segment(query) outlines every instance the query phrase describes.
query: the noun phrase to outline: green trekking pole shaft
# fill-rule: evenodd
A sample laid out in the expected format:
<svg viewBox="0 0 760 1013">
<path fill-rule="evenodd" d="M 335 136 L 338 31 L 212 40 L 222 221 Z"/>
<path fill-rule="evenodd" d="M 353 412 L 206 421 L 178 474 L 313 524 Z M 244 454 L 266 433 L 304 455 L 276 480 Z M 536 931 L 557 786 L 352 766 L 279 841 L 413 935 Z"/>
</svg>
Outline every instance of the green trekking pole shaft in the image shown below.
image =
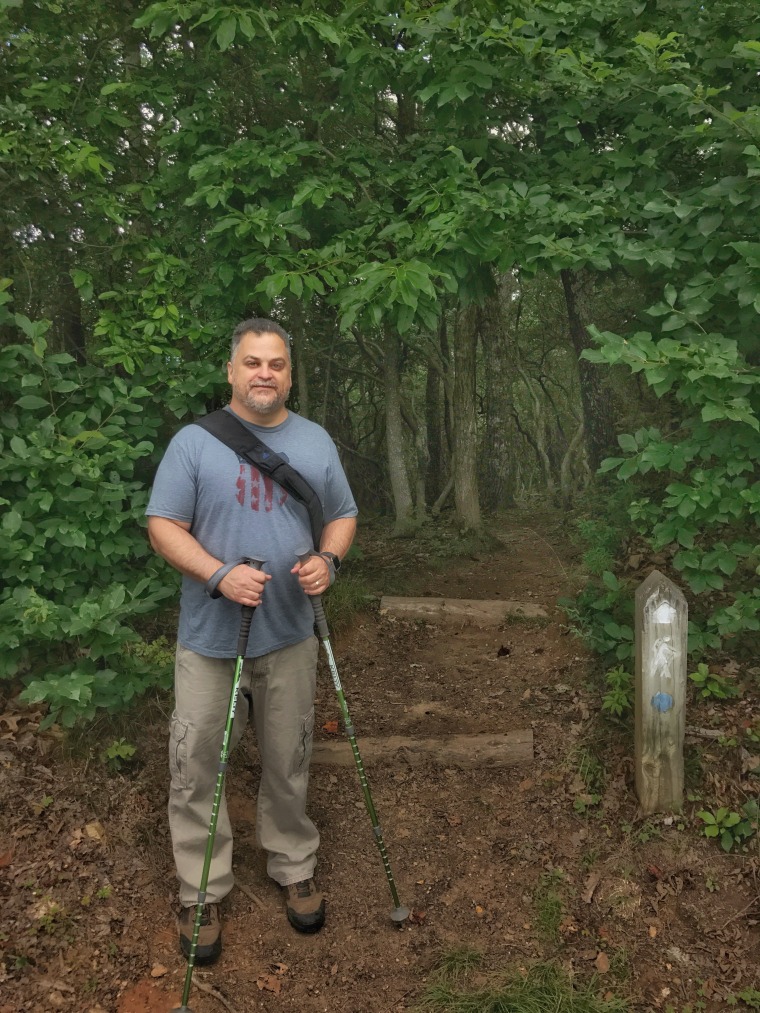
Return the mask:
<svg viewBox="0 0 760 1013">
<path fill-rule="evenodd" d="M 177 1008 L 177 1013 L 192 1013 L 188 1005 L 200 929 L 206 898 L 206 892 L 212 859 L 220 805 L 222 800 L 224 779 L 228 763 L 230 745 L 242 672 L 250 629 L 255 607 L 243 606 L 241 612 L 241 623 L 238 637 L 236 662 L 221 749 L 210 821 L 198 894 L 195 917 L 182 998 L 182 1005 Z M 248 565 L 257 570 L 263 566 L 263 561 L 249 558 Z"/>
<path fill-rule="evenodd" d="M 401 905 L 377 813 L 374 805 L 355 734 L 331 645 L 328 627 L 321 595 L 310 596 L 318 635 L 324 647 L 342 718 L 345 732 L 351 747 L 365 803 L 371 821 L 375 839 L 381 858 L 394 905 L 390 917 L 396 923 L 401 924 L 409 917 L 409 909 Z M 299 561 L 304 562 L 311 554 L 299 555 Z"/>
</svg>

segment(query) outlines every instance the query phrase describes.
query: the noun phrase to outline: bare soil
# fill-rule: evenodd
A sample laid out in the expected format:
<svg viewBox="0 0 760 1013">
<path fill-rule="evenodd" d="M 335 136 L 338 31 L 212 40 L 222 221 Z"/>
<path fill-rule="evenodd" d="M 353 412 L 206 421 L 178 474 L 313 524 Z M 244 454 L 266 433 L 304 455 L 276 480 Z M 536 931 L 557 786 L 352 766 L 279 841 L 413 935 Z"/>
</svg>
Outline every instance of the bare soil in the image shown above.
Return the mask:
<svg viewBox="0 0 760 1013">
<path fill-rule="evenodd" d="M 413 914 L 399 929 L 389 919 L 392 903 L 354 769 L 313 765 L 310 811 L 323 836 L 317 878 L 327 897 L 328 922 L 318 936 L 302 937 L 287 926 L 277 886 L 268 881 L 254 831 L 258 767 L 252 741 L 237 751 L 228 774 L 228 796 L 236 836 L 237 888 L 225 902 L 224 957 L 212 968 L 198 970 L 190 1004 L 195 1013 L 296 1010 L 389 1013 L 415 1009 L 443 954 L 467 947 L 483 954 L 480 977 L 553 959 L 583 982 L 595 976 L 600 991 L 630 998 L 631 1010 L 724 1011 L 741 990 L 760 987 L 760 865 L 755 838 L 746 852 L 726 854 L 700 834 L 699 809 L 738 805 L 757 790 L 739 748 L 704 737 L 689 739 L 690 789 L 704 798 L 686 802 L 683 816 L 641 819 L 632 787 L 632 733 L 602 715 L 599 667 L 567 628 L 556 598 L 578 588 L 577 562 L 562 520 L 514 514 L 500 521 L 487 548 L 447 561 L 437 542 L 389 541 L 369 527 L 359 534 L 364 559 L 353 566 L 377 598 L 384 593 L 531 602 L 547 608 L 548 620 L 514 620 L 495 628 L 405 620 L 381 614 L 376 601 L 332 642 L 358 737 L 491 734 L 532 727 L 535 745 L 533 762 L 519 767 L 463 769 L 430 761 L 412 768 L 400 755 L 367 763 L 367 772 L 401 898 Z M 71 1011 L 95 1013 L 164 1013 L 179 1004 L 185 968 L 176 946 L 174 875 L 165 816 L 167 700 L 137 710 L 123 727 L 125 739 L 138 747 L 136 765 L 110 773 L 102 763 L 103 729 L 73 751 L 57 729 L 39 733 L 40 712 L 21 709 L 10 699 L 0 710 L 0 892 L 0 1013 Z M 687 725 L 721 730 L 729 737 L 752 721 L 754 700 L 749 690 L 727 705 L 694 704 Z M 327 668 L 321 670 L 317 704 L 318 738 L 329 739 L 338 710 Z"/>
</svg>

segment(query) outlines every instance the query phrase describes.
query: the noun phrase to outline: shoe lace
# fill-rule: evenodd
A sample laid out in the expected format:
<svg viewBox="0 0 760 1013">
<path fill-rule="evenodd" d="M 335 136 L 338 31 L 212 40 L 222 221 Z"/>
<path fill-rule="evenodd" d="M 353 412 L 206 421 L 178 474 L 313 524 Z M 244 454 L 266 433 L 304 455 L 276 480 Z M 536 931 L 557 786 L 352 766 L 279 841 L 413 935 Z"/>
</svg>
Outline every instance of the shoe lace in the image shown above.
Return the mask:
<svg viewBox="0 0 760 1013">
<path fill-rule="evenodd" d="M 301 881 L 295 884 L 296 894 L 299 899 L 303 899 L 308 898 L 311 894 L 311 884 L 309 880 Z"/>
<path fill-rule="evenodd" d="M 200 922 L 200 926 L 206 926 L 212 923 L 211 905 L 206 903 L 203 907 Z M 187 918 L 190 925 L 194 925 L 197 909 L 195 905 L 187 908 Z"/>
</svg>

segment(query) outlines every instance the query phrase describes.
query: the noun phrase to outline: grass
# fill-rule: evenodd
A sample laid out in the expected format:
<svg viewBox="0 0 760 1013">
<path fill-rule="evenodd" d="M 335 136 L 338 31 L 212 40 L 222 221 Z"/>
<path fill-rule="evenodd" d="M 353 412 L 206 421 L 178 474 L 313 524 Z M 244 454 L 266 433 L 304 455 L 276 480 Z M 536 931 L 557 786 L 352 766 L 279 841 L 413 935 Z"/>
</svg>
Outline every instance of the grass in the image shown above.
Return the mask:
<svg viewBox="0 0 760 1013">
<path fill-rule="evenodd" d="M 489 987 L 476 990 L 464 990 L 455 983 L 439 980 L 431 984 L 421 998 L 419 1009 L 427 1011 L 448 1011 L 452 1013 L 630 1013 L 627 1001 L 615 998 L 600 998 L 596 995 L 593 982 L 586 986 L 574 982 L 555 966 L 547 963 L 533 966 L 524 976 L 511 974 Z"/>
<path fill-rule="evenodd" d="M 434 975 L 438 981 L 458 982 L 472 971 L 480 967 L 483 957 L 479 951 L 469 948 L 460 948 L 444 953 L 435 966 Z"/>
<path fill-rule="evenodd" d="M 326 618 L 331 632 L 337 632 L 349 626 L 354 619 L 356 615 L 367 608 L 372 597 L 365 583 L 356 576 L 349 574 L 340 574 L 323 599 Z"/>
<path fill-rule="evenodd" d="M 556 888 L 563 882 L 563 874 L 559 869 L 543 875 L 534 893 L 533 900 L 535 914 L 534 922 L 539 934 L 546 942 L 557 943 L 560 938 L 560 929 L 563 913 L 563 901 L 560 891 Z"/>
</svg>

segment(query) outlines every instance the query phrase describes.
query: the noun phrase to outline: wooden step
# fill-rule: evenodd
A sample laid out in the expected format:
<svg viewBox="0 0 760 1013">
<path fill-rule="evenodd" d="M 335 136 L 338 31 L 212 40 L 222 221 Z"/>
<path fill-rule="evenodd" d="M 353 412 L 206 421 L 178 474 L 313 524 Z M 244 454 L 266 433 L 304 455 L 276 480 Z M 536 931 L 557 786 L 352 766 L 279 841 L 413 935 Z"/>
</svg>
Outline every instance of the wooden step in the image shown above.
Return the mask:
<svg viewBox="0 0 760 1013">
<path fill-rule="evenodd" d="M 522 616 L 526 618 L 547 618 L 547 612 L 544 607 L 533 603 L 510 600 L 475 600 L 422 597 L 412 598 L 393 596 L 383 596 L 380 603 L 380 614 L 404 615 L 413 618 L 423 618 L 435 621 L 467 621 L 479 626 L 494 626 L 505 622 L 509 616 Z"/>
<path fill-rule="evenodd" d="M 475 768 L 484 765 L 500 768 L 530 763 L 533 759 L 533 732 L 528 728 L 501 734 L 458 735 L 430 738 L 391 736 L 383 738 L 358 738 L 358 744 L 362 759 L 366 762 L 377 761 L 409 764 L 415 766 L 430 762 L 447 767 Z M 318 741 L 313 744 L 312 763 L 353 767 L 355 761 L 348 740 L 344 737 L 333 741 Z"/>
</svg>

